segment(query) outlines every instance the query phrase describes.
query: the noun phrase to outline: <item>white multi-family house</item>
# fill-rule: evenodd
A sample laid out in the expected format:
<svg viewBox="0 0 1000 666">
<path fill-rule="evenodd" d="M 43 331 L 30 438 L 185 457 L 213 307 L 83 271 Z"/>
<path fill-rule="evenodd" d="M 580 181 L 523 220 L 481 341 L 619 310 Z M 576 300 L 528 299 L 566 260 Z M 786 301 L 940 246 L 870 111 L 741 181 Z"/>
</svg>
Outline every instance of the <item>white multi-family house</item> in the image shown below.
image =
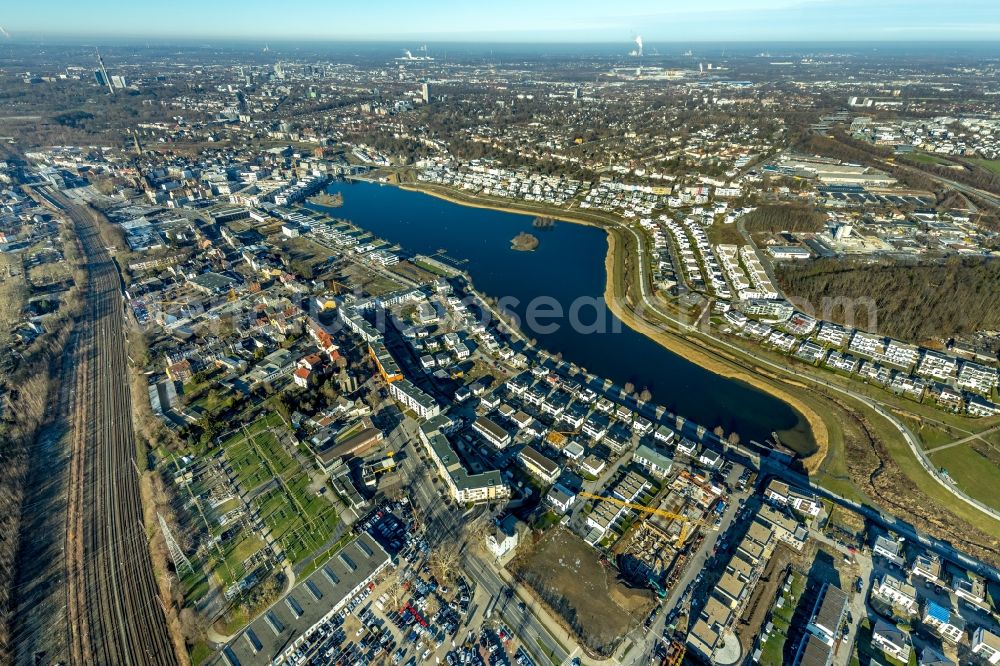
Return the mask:
<svg viewBox="0 0 1000 666">
<path fill-rule="evenodd" d="M 884 363 L 902 369 L 909 370 L 915 366 L 920 356 L 919 348 L 913 345 L 907 344 L 897 340 L 891 339 L 885 349 L 882 359 Z"/>
<path fill-rule="evenodd" d="M 845 372 L 854 373 L 858 368 L 858 359 L 850 355 L 835 350 L 830 352 L 825 361 L 826 366 Z"/>
<path fill-rule="evenodd" d="M 676 447 L 676 453 L 682 454 L 693 457 L 696 453 L 698 449 L 697 443 L 682 437 Z"/>
<path fill-rule="evenodd" d="M 955 358 L 941 353 L 929 350 L 925 350 L 916 371 L 918 375 L 926 377 L 931 377 L 942 381 L 946 381 L 954 377 L 957 369 L 957 362 Z"/>
<path fill-rule="evenodd" d="M 967 601 L 973 605 L 983 606 L 986 602 L 986 584 L 983 578 L 971 572 L 967 572 L 964 576 L 956 575 L 952 581 L 952 588 L 954 589 L 956 596 Z"/>
<path fill-rule="evenodd" d="M 441 413 L 441 407 L 433 398 L 407 380 L 403 379 L 389 383 L 389 391 L 393 398 L 415 413 L 419 417 L 423 419 L 429 419 Z"/>
<path fill-rule="evenodd" d="M 915 587 L 904 580 L 886 572 L 881 579 L 876 579 L 875 583 L 872 588 L 872 595 L 891 605 L 904 611 L 909 614 L 916 614 L 918 607 Z"/>
<path fill-rule="evenodd" d="M 822 503 L 814 496 L 797 488 L 790 486 L 786 483 L 775 479 L 771 481 L 765 491 L 765 497 L 776 504 L 790 506 L 800 513 L 812 516 L 818 515 L 822 510 Z"/>
<path fill-rule="evenodd" d="M 998 381 L 997 369 L 975 363 L 964 361 L 958 374 L 956 385 L 961 388 L 983 394 L 988 396 L 997 385 Z"/>
<path fill-rule="evenodd" d="M 965 632 L 966 621 L 951 608 L 947 608 L 933 601 L 928 600 L 925 607 L 922 622 L 933 629 L 943 638 L 953 643 L 960 642 Z"/>
<path fill-rule="evenodd" d="M 833 347 L 842 347 L 848 339 L 848 331 L 842 326 L 829 322 L 821 322 L 816 334 L 816 340 L 821 343 Z"/>
<path fill-rule="evenodd" d="M 967 400 L 967 411 L 971 416 L 984 417 L 990 417 L 1000 414 L 1000 405 L 984 399 L 976 395 L 970 395 Z"/>
<path fill-rule="evenodd" d="M 819 344 L 810 340 L 804 340 L 796 351 L 795 356 L 810 363 L 814 363 L 823 359 L 827 351 Z"/>
<path fill-rule="evenodd" d="M 663 479 L 669 474 L 672 468 L 673 460 L 666 452 L 660 451 L 644 444 L 640 444 L 635 451 L 633 455 L 635 462 L 645 469 L 649 471 L 652 476 L 657 479 Z"/>
<path fill-rule="evenodd" d="M 971 652 L 992 665 L 1000 664 L 1000 637 L 984 628 L 980 627 L 973 633 L 971 643 Z"/>
<path fill-rule="evenodd" d="M 904 565 L 903 550 L 903 541 L 891 539 L 885 536 L 878 536 L 873 547 L 873 555 L 878 555 L 899 566 Z"/>
<path fill-rule="evenodd" d="M 941 561 L 935 554 L 919 554 L 915 559 L 911 568 L 911 575 L 919 576 L 932 583 L 937 583 L 941 574 Z"/>
<path fill-rule="evenodd" d="M 886 344 L 885 339 L 880 336 L 872 334 L 859 330 L 855 330 L 850 339 L 848 346 L 849 351 L 854 353 L 873 358 L 881 358 L 885 352 L 886 348 Z"/>
<path fill-rule="evenodd" d="M 546 502 L 554 510 L 561 515 L 565 515 L 576 501 L 576 494 L 568 489 L 557 483 L 550 490 L 546 496 Z"/>
</svg>

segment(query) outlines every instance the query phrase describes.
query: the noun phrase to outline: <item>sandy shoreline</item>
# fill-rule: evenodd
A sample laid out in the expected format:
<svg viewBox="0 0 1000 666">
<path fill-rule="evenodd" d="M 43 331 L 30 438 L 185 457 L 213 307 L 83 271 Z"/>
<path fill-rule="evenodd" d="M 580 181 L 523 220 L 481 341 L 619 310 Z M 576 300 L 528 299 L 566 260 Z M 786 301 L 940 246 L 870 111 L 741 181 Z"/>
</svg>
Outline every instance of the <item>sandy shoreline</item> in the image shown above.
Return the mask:
<svg viewBox="0 0 1000 666">
<path fill-rule="evenodd" d="M 614 291 L 617 272 L 621 269 L 615 262 L 617 235 L 609 223 L 599 223 L 568 215 L 545 211 L 546 216 L 566 222 L 601 228 L 606 232 L 608 240 L 608 250 L 605 261 L 606 279 L 604 298 L 612 312 L 628 326 L 682 357 L 717 375 L 743 382 L 789 405 L 803 418 L 810 428 L 816 448 L 815 452 L 803 460 L 803 464 L 810 473 L 817 471 L 825 459 L 829 449 L 829 431 L 819 414 L 789 392 L 772 382 L 791 383 L 787 380 L 776 378 L 767 382 L 759 375 L 740 368 L 725 360 L 725 352 L 713 352 L 675 334 L 663 330 L 635 316 Z M 521 215 L 537 215 L 541 212 L 514 206 L 494 205 L 474 200 L 452 196 L 436 190 L 400 184 L 401 189 L 427 194 L 459 205 L 494 210 Z M 722 359 L 714 357 L 713 354 L 721 355 Z"/>
<path fill-rule="evenodd" d="M 805 419 L 810 428 L 816 449 L 814 453 L 802 460 L 809 473 L 816 472 L 828 453 L 829 445 L 828 429 L 818 414 L 793 395 L 770 382 L 762 380 L 761 376 L 734 366 L 726 361 L 713 357 L 711 352 L 673 334 L 662 330 L 635 316 L 613 292 L 612 276 L 614 268 L 615 245 L 617 241 L 616 234 L 609 232 L 609 251 L 606 260 L 606 270 L 609 275 L 605 299 L 613 313 L 630 327 L 682 357 L 715 374 L 734 380 L 741 381 L 786 403 Z M 774 381 L 785 381 L 775 377 Z M 723 352 L 713 352 L 724 356 Z"/>
</svg>

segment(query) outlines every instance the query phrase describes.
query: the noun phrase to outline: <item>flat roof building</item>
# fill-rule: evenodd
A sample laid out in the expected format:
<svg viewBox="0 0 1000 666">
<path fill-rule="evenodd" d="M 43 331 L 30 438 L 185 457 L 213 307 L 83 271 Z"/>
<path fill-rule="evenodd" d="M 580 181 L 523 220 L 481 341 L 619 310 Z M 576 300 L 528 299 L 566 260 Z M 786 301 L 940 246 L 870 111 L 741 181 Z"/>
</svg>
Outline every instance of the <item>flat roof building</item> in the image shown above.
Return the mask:
<svg viewBox="0 0 1000 666">
<path fill-rule="evenodd" d="M 368 533 L 363 533 L 341 549 L 316 571 L 298 584 L 254 620 L 224 647 L 222 654 L 213 664 L 239 663 L 243 666 L 252 666 L 276 663 L 290 657 L 320 625 L 338 611 L 391 564 L 391 557 Z"/>
<path fill-rule="evenodd" d="M 485 502 L 510 498 L 510 488 L 503 480 L 499 471 L 493 470 L 474 474 L 470 474 L 449 441 L 440 430 L 441 424 L 433 420 L 422 425 L 419 430 L 420 439 L 434 462 L 452 497 L 457 502 Z"/>
</svg>

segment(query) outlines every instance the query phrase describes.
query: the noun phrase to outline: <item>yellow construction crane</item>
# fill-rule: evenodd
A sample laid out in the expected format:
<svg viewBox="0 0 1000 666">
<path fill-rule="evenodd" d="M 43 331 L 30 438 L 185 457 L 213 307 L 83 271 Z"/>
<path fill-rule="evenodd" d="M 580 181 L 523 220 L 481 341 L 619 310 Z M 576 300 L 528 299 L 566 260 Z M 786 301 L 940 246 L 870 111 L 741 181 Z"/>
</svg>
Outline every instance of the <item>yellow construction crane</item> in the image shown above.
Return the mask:
<svg viewBox="0 0 1000 666">
<path fill-rule="evenodd" d="M 341 281 L 332 278 L 328 278 L 324 281 L 328 284 L 328 288 L 333 289 L 335 295 L 341 295 L 341 288 L 343 288 L 345 292 L 351 292 L 351 286 Z"/>
<path fill-rule="evenodd" d="M 680 534 L 675 544 L 675 548 L 679 550 L 683 545 L 690 533 L 693 526 L 704 523 L 700 520 L 694 520 L 682 514 L 675 513 L 661 509 L 639 504 L 628 502 L 617 498 L 580 491 L 579 495 L 586 498 L 605 501 L 620 506 L 632 509 L 640 512 L 659 516 L 673 520 L 679 521 L 683 522 Z"/>
</svg>

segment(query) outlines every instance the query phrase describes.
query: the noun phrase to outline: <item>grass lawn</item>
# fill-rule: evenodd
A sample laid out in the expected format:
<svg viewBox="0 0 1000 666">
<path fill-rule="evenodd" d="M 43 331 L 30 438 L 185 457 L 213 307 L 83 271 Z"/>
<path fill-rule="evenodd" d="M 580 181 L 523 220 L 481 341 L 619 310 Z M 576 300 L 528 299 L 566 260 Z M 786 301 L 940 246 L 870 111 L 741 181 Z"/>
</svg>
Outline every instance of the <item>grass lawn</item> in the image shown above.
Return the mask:
<svg viewBox="0 0 1000 666">
<path fill-rule="evenodd" d="M 240 503 L 238 499 L 232 498 L 220 504 L 212 510 L 217 516 L 221 516 L 240 507 Z"/>
<path fill-rule="evenodd" d="M 203 598 L 209 592 L 209 579 L 200 569 L 197 562 L 193 562 L 195 571 L 186 575 L 181 581 L 181 586 L 184 591 L 184 596 L 187 604 L 193 603 Z"/>
<path fill-rule="evenodd" d="M 996 493 L 997 481 L 1000 477 L 1000 468 L 992 461 L 971 448 L 969 442 L 930 454 L 931 460 L 936 466 L 945 468 L 959 487 L 973 497 L 993 508 L 1000 509 L 1000 496 Z"/>
<path fill-rule="evenodd" d="M 287 471 L 298 466 L 290 455 L 283 447 L 273 432 L 267 431 L 254 436 L 254 443 L 258 452 L 267 459 L 272 471 L 276 474 L 284 476 Z"/>
<path fill-rule="evenodd" d="M 227 457 L 232 467 L 235 476 L 244 492 L 248 492 L 273 478 L 264 465 L 263 460 L 253 449 L 249 442 L 243 442 L 233 446 L 227 450 Z"/>
<path fill-rule="evenodd" d="M 944 445 L 963 437 L 964 433 L 953 431 L 951 432 L 944 426 L 918 421 L 917 419 L 906 417 L 900 417 L 913 433 L 919 437 L 921 444 L 924 449 L 932 449 L 938 446 Z"/>
<path fill-rule="evenodd" d="M 1000 538 L 1000 522 L 988 516 L 981 511 L 961 501 L 956 501 L 954 495 L 937 483 L 922 466 L 907 444 L 884 418 L 865 407 L 859 406 L 859 410 L 866 414 L 874 433 L 883 443 L 887 451 L 899 466 L 901 472 L 911 479 L 930 500 L 941 506 L 947 507 L 950 512 L 994 538 Z M 942 465 L 937 459 L 933 458 L 933 462 Z"/>
<path fill-rule="evenodd" d="M 214 655 L 214 651 L 205 642 L 199 642 L 192 646 L 189 655 L 192 665 L 195 666 L 205 663 Z"/>
<path fill-rule="evenodd" d="M 309 490 L 311 476 L 283 446 L 279 439 L 287 430 L 278 415 L 271 414 L 256 421 L 245 429 L 234 431 L 224 444 L 227 459 L 244 492 L 249 492 L 271 482 L 269 487 L 254 498 L 253 503 L 259 512 L 263 521 L 287 558 L 294 564 L 304 559 L 326 544 L 339 522 L 337 512 L 327 499 L 318 496 Z M 235 576 L 243 576 L 242 567 L 236 568 L 252 551 L 242 556 L 227 548 L 226 563 L 220 563 L 220 569 L 228 564 Z M 228 569 L 218 573 L 228 575 Z M 261 547 L 260 538 L 254 537 Z"/>
<path fill-rule="evenodd" d="M 1000 160 L 990 160 L 979 158 L 975 158 L 968 160 L 971 162 L 979 166 L 998 174 L 1000 174 Z"/>
<path fill-rule="evenodd" d="M 242 578 L 247 572 L 243 565 L 245 560 L 260 550 L 264 545 L 260 538 L 245 530 L 225 548 L 224 561 L 219 563 L 215 568 L 215 573 L 228 585 Z"/>
<path fill-rule="evenodd" d="M 6 341 L 15 324 L 19 321 L 29 293 L 23 272 L 20 256 L 0 252 L 0 341 Z"/>
<path fill-rule="evenodd" d="M 736 223 L 726 224 L 720 222 L 711 225 L 707 230 L 707 234 L 711 244 L 723 244 L 744 245 L 745 242 L 737 227 Z"/>
<path fill-rule="evenodd" d="M 269 490 L 255 500 L 264 522 L 271 531 L 271 535 L 280 545 L 287 559 L 295 565 L 323 546 L 332 535 L 339 521 L 336 510 L 326 499 L 309 492 L 310 476 L 302 472 L 292 477 L 286 484 Z"/>
<path fill-rule="evenodd" d="M 248 492 L 273 478 L 275 474 L 284 476 L 292 470 L 298 469 L 298 465 L 277 439 L 275 432 L 283 432 L 284 426 L 279 417 L 273 414 L 256 421 L 245 429 L 240 429 L 233 432 L 223 445 L 226 450 L 226 455 L 244 492 Z"/>
<path fill-rule="evenodd" d="M 799 573 L 795 572 L 792 577 L 789 591 L 783 595 L 784 601 L 782 608 L 775 608 L 771 617 L 774 628 L 766 641 L 761 644 L 762 654 L 760 664 L 770 666 L 779 666 L 785 662 L 783 655 L 787 637 L 798 601 L 805 589 L 806 577 Z"/>
<path fill-rule="evenodd" d="M 930 153 L 915 151 L 915 152 L 904 154 L 904 157 L 920 163 L 941 165 L 946 166 L 950 166 L 955 164 L 943 157 Z"/>
</svg>

